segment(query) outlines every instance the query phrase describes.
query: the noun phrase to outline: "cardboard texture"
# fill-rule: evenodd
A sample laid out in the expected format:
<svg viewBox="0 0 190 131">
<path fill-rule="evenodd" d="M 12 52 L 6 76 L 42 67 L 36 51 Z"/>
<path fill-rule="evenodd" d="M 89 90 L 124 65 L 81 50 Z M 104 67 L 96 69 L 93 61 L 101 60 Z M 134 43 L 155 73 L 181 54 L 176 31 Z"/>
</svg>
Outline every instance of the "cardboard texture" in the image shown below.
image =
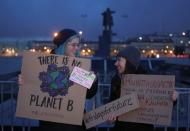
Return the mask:
<svg viewBox="0 0 190 131">
<path fill-rule="evenodd" d="M 119 117 L 119 120 L 122 121 L 153 124 L 160 125 L 170 125 L 171 121 L 172 114 L 173 102 L 171 98 L 172 92 L 174 91 L 175 83 L 175 76 L 161 75 L 140 75 L 131 74 L 123 76 L 121 86 L 121 96 L 128 94 L 126 93 L 131 93 L 136 92 L 138 96 L 140 104 L 140 108 L 136 110 L 130 112 L 126 114 Z"/>
<path fill-rule="evenodd" d="M 118 116 L 122 114 L 138 108 L 139 106 L 139 102 L 137 96 L 137 94 L 133 93 L 131 94 L 129 94 L 122 97 L 121 98 L 104 105 L 99 107 L 96 109 L 89 112 L 85 114 L 84 119 L 85 124 L 87 129 L 88 129 L 104 122 L 107 121 L 109 116 Z"/>
<path fill-rule="evenodd" d="M 78 125 L 82 124 L 83 115 L 86 96 L 86 88 L 79 85 L 69 80 L 70 73 L 75 66 L 82 68 L 89 71 L 91 67 L 91 61 L 86 59 L 65 56 L 57 55 L 53 55 L 41 53 L 24 52 L 23 58 L 22 71 L 22 75 L 24 83 L 19 89 L 17 105 L 16 116 L 21 117 L 42 120 L 63 123 Z"/>
</svg>

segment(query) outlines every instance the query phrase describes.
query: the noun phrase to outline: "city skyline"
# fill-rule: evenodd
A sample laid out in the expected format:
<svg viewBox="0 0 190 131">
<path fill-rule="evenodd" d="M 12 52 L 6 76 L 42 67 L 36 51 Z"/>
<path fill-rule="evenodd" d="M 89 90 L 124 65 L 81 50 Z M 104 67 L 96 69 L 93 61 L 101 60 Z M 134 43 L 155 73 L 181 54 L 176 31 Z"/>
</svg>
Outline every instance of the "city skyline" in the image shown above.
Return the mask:
<svg viewBox="0 0 190 131">
<path fill-rule="evenodd" d="M 27 0 L 18 0 L 20 1 L 12 0 L 1 0 L 0 3 L 0 38 L 16 38 L 20 39 L 27 38 L 52 38 L 54 32 L 61 30 L 63 28 L 73 28 L 78 31 L 82 30 L 85 39 L 90 40 L 98 40 L 99 35 L 101 35 L 103 30 L 102 21 L 102 17 L 101 13 L 109 8 L 117 13 L 113 13 L 114 25 L 112 29 L 114 33 L 117 33 L 117 36 L 114 36 L 114 39 L 121 40 L 140 35 L 145 34 L 149 34 L 157 32 L 159 33 L 182 32 L 190 28 L 190 9 L 188 6 L 190 2 L 189 0 L 148 0 L 103 0 L 96 0 L 92 1 L 84 0 L 76 1 L 78 0 L 54 0 L 56 1 L 48 0 L 35 0 L 31 1 Z"/>
</svg>

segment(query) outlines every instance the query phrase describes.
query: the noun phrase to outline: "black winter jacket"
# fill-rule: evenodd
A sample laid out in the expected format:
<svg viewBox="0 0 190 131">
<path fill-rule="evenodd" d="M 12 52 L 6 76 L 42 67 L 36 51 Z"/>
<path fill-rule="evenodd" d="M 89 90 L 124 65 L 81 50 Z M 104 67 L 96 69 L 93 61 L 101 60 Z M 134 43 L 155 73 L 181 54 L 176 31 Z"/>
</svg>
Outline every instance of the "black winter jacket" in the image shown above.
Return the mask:
<svg viewBox="0 0 190 131">
<path fill-rule="evenodd" d="M 132 122 L 124 122 L 116 120 L 115 125 L 113 129 L 113 131 L 152 131 L 154 130 L 154 126 L 151 124 L 136 123 Z M 121 77 L 117 74 L 112 78 L 111 83 L 111 87 L 110 102 L 114 100 L 119 98 L 120 97 L 121 85 Z M 129 72 L 132 74 L 146 74 L 146 73 L 140 65 L 139 68 L 136 70 Z"/>
<path fill-rule="evenodd" d="M 82 126 L 78 125 L 74 125 L 68 124 L 60 123 L 45 121 L 40 120 L 40 129 L 47 131 L 85 131 L 86 129 L 83 121 Z M 95 96 L 96 93 L 98 88 L 98 79 L 96 79 L 92 85 L 93 86 L 89 89 L 87 89 L 86 99 L 90 99 L 94 96 Z M 54 54 L 54 52 L 51 53 Z"/>
</svg>

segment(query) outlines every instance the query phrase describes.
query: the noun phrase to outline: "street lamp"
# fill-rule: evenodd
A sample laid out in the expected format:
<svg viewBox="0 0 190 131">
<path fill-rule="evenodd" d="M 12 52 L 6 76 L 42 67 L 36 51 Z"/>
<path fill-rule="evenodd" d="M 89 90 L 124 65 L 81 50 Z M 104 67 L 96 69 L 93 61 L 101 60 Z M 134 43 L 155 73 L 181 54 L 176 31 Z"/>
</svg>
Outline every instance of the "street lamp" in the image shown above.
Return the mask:
<svg viewBox="0 0 190 131">
<path fill-rule="evenodd" d="M 85 42 L 84 41 L 84 38 L 82 37 L 83 35 L 83 31 L 79 31 L 78 33 L 80 38 L 81 43 Z"/>
<path fill-rule="evenodd" d="M 79 35 L 82 36 L 83 32 L 81 31 L 79 31 Z"/>
</svg>

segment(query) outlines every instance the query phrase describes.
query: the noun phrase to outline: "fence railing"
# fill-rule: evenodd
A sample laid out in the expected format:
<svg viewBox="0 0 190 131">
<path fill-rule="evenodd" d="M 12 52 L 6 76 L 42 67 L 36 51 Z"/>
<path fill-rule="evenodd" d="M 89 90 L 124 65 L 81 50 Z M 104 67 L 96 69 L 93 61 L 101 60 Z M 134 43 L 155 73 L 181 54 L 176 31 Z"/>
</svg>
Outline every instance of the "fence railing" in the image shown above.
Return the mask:
<svg viewBox="0 0 190 131">
<path fill-rule="evenodd" d="M 184 130 L 189 131 L 190 129 L 190 87 L 184 88 L 178 87 L 174 88 L 179 92 L 179 95 L 177 100 L 177 104 L 175 106 L 174 104 L 172 115 L 172 122 L 170 126 L 159 126 L 155 125 L 155 128 L 164 128 L 164 130 L 167 130 L 169 128 L 173 128 L 177 131 L 181 128 L 186 129 Z M 101 106 L 109 101 L 110 89 L 110 84 L 99 84 L 98 92 L 96 96 L 94 101 L 95 103 L 95 107 Z M 105 126 L 104 127 L 108 126 L 109 128 L 109 125 L 105 124 L 101 127 Z"/>
<path fill-rule="evenodd" d="M 1 131 L 6 131 L 7 129 L 7 128 L 12 131 L 16 130 L 14 129 L 18 130 L 17 126 L 18 127 L 22 127 L 18 129 L 21 129 L 22 131 L 29 130 L 30 130 L 30 127 L 34 127 L 39 125 L 37 124 L 40 123 L 36 120 L 33 120 L 29 119 L 19 118 L 15 116 L 16 109 L 16 105 L 18 92 L 18 85 L 16 81 L 0 81 L 0 119 Z"/>
<path fill-rule="evenodd" d="M 21 126 L 22 131 L 26 130 L 30 130 L 32 128 L 30 127 L 35 127 L 39 125 L 39 123 L 37 120 L 33 120 L 29 119 L 19 118 L 15 116 L 16 106 L 17 97 L 18 91 L 18 86 L 17 82 L 13 81 L 0 81 L 0 120 L 1 130 L 4 131 L 7 125 L 11 128 L 11 131 L 14 131 L 14 127 L 19 126 Z M 155 128 L 164 128 L 166 131 L 168 127 L 172 127 L 173 128 L 177 131 L 182 127 L 186 129 L 186 131 L 189 131 L 190 127 L 190 87 L 188 88 L 182 88 L 178 87 L 175 89 L 179 92 L 179 96 L 176 104 L 173 109 L 172 122 L 170 126 L 159 126 L 155 126 Z M 102 83 L 104 84 L 99 83 L 99 86 L 98 91 L 95 97 L 87 102 L 87 109 L 91 106 L 96 107 L 97 107 L 104 104 L 108 102 L 109 97 L 110 93 L 110 84 L 108 84 Z M 108 129 L 108 131 L 110 127 L 109 125 L 105 125 L 101 127 L 103 127 Z M 89 103 L 90 106 L 88 106 Z"/>
</svg>

